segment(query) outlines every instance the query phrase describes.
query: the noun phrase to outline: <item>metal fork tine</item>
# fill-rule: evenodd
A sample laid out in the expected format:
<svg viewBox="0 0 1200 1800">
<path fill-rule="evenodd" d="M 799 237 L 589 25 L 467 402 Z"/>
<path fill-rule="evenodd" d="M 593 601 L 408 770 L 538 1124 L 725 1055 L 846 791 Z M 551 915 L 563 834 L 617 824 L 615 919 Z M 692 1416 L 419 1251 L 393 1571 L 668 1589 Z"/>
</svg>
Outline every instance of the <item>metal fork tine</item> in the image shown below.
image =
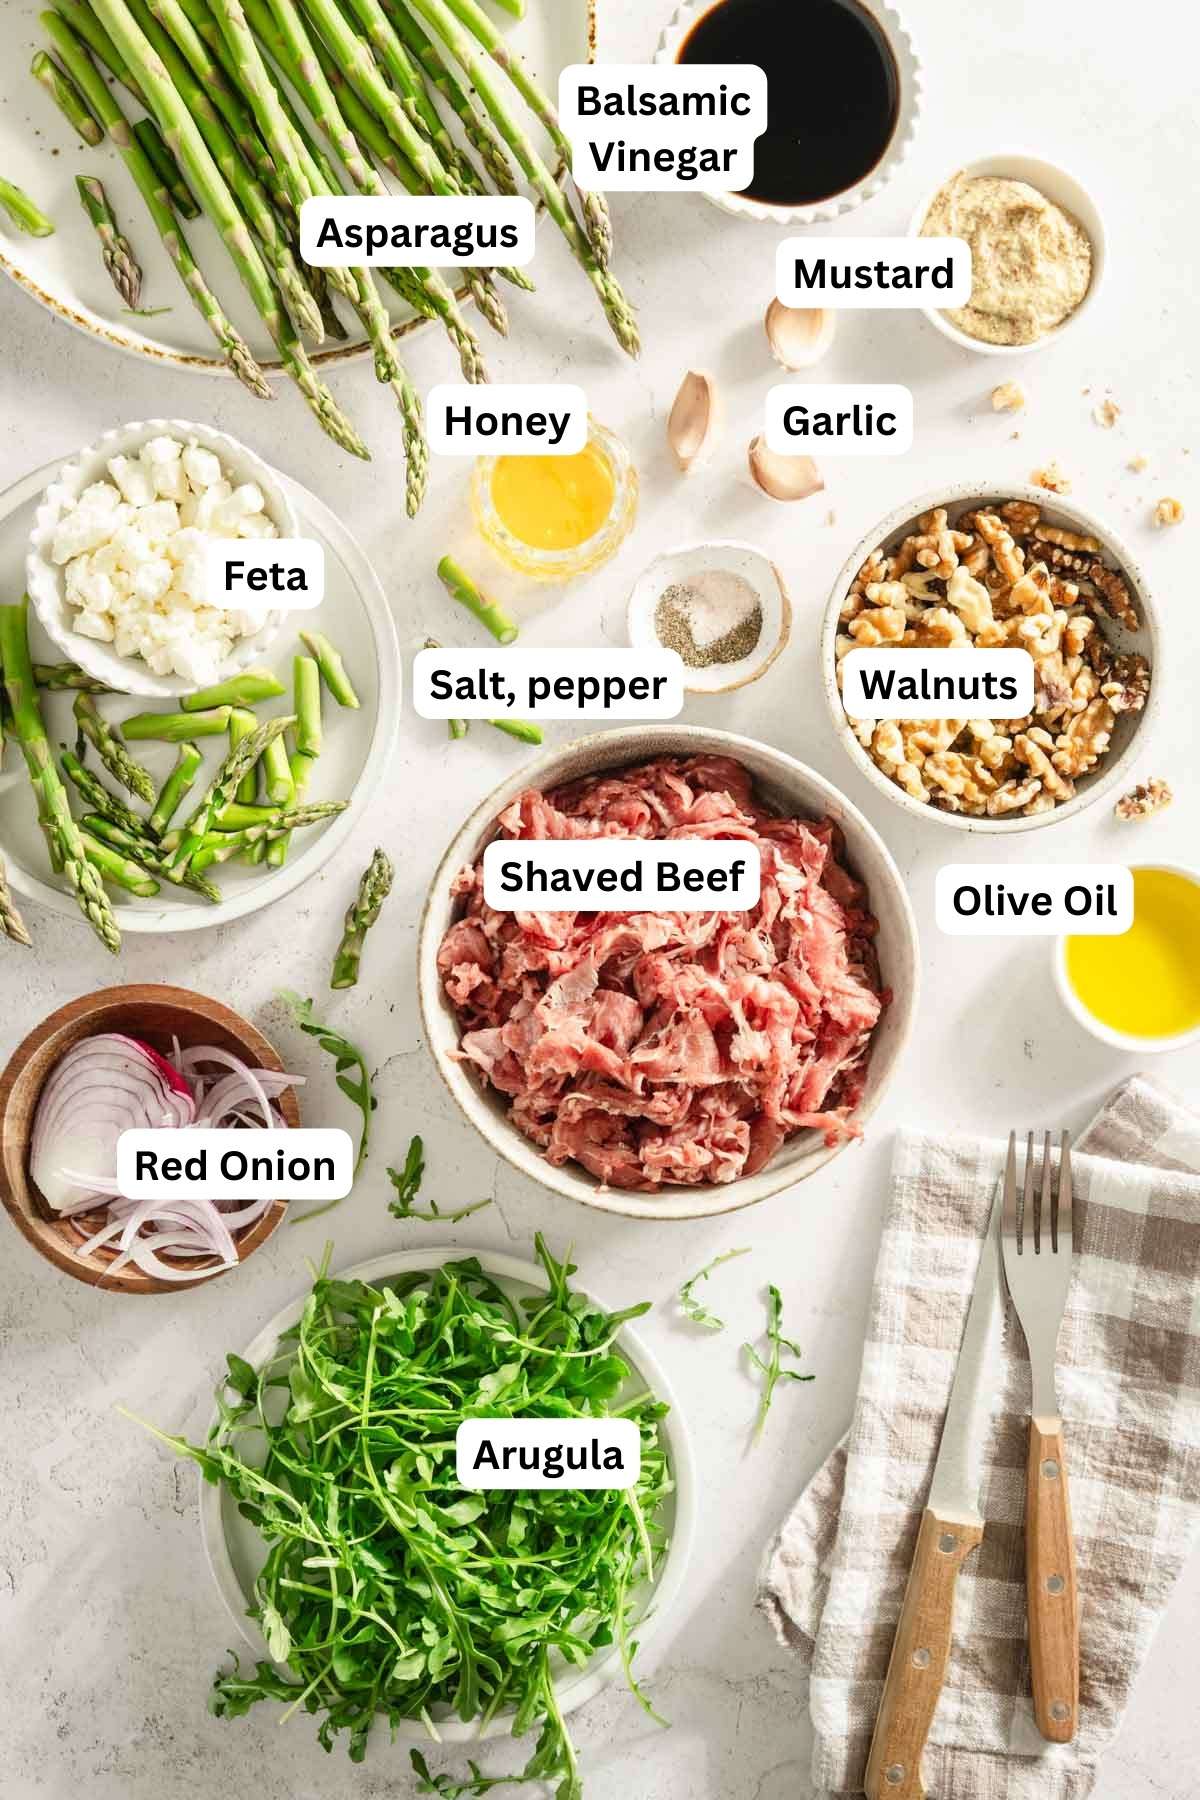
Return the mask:
<svg viewBox="0 0 1200 1800">
<path fill-rule="evenodd" d="M 1015 1132 L 1010 1132 L 1008 1150 L 1004 1175 L 1002 1229 L 1004 1235 L 1015 1239 L 1017 1235 L 1016 1143 Z"/>
<path fill-rule="evenodd" d="M 1035 1212 L 1035 1253 L 1040 1254 L 1043 1222 L 1049 1232 L 1051 1221 L 1053 1185 L 1052 1140 L 1051 1132 L 1044 1133 L 1040 1192 Z"/>
<path fill-rule="evenodd" d="M 1067 1254 L 1071 1253 L 1073 1241 L 1072 1206 L 1072 1181 L 1070 1155 L 1070 1134 L 1065 1131 L 1061 1134 L 1058 1189 L 1055 1216 L 1055 1250 L 1058 1250 L 1058 1232 L 1062 1233 Z"/>
<path fill-rule="evenodd" d="M 1026 1224 L 1032 1219 L 1035 1205 L 1034 1170 L 1034 1133 L 1028 1132 L 1027 1137 L 1022 1199 L 1018 1220 L 1018 1248 L 1023 1251 L 1023 1242 Z"/>
</svg>

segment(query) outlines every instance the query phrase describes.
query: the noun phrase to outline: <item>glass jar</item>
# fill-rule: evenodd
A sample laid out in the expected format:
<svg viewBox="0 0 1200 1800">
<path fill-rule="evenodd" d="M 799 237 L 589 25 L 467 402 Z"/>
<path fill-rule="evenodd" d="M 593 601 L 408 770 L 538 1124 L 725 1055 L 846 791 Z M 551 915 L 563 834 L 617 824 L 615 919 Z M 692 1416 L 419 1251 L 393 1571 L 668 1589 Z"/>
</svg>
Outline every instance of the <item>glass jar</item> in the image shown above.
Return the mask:
<svg viewBox="0 0 1200 1800">
<path fill-rule="evenodd" d="M 638 475 L 626 448 L 613 433 L 589 416 L 588 448 L 604 463 L 612 482 L 612 495 L 607 514 L 598 528 L 578 544 L 563 548 L 546 548 L 526 542 L 512 531 L 496 508 L 492 484 L 501 456 L 477 458 L 472 475 L 471 496 L 473 516 L 481 536 L 507 566 L 534 580 L 548 582 L 564 582 L 598 568 L 612 556 L 631 531 L 636 516 L 638 497 Z"/>
</svg>

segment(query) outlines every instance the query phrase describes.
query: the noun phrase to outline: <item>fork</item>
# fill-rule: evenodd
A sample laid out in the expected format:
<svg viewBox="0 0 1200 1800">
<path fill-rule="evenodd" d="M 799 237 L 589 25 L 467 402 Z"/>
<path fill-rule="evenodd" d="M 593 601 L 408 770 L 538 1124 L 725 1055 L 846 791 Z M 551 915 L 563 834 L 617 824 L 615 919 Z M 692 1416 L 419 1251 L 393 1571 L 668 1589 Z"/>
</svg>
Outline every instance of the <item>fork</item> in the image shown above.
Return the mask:
<svg viewBox="0 0 1200 1800">
<path fill-rule="evenodd" d="M 1034 1133 L 1028 1133 L 1021 1190 L 1018 1195 L 1016 1133 L 1010 1133 L 1004 1180 L 1001 1241 L 1006 1283 L 1027 1343 L 1031 1368 L 1032 1392 L 1026 1487 L 1026 1572 L 1029 1646 L 1035 1719 L 1044 1739 L 1069 1743 L 1076 1732 L 1079 1689 L 1079 1657 L 1076 1570 L 1062 1424 L 1058 1411 L 1055 1376 L 1056 1346 L 1072 1271 L 1072 1196 L 1069 1134 L 1061 1133 L 1056 1183 L 1050 1132 L 1044 1134 L 1039 1183 L 1035 1181 Z"/>
</svg>

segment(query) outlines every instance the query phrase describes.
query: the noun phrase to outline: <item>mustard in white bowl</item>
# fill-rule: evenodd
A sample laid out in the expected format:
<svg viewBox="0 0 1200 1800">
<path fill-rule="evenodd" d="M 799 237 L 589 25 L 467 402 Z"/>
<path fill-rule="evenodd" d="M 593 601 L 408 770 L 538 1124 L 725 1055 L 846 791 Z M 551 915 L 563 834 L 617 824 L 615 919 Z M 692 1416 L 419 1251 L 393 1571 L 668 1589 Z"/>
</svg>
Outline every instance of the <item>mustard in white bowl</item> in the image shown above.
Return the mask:
<svg viewBox="0 0 1200 1800">
<path fill-rule="evenodd" d="M 1200 964 L 1195 947 L 1200 937 L 1200 873 L 1172 865 L 1134 865 L 1134 921 L 1128 932 L 1113 936 L 1066 934 L 1055 943 L 1055 974 L 1060 995 L 1074 1019 L 1099 1040 L 1120 1049 L 1154 1053 L 1180 1048 L 1200 1038 Z"/>
</svg>

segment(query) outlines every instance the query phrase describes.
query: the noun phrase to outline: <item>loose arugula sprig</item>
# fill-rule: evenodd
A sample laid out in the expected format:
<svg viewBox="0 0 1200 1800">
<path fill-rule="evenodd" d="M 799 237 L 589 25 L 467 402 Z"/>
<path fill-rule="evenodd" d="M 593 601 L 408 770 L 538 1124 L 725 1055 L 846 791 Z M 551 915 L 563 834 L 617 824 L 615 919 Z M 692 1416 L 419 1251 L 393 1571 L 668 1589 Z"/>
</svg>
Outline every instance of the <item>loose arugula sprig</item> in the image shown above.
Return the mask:
<svg viewBox="0 0 1200 1800">
<path fill-rule="evenodd" d="M 730 1250 L 715 1257 L 703 1268 L 683 1283 L 679 1290 L 678 1297 L 681 1309 L 690 1321 L 707 1329 L 718 1330 L 724 1329 L 725 1321 L 706 1308 L 694 1297 L 694 1291 L 698 1283 L 709 1278 L 715 1269 L 729 1261 L 749 1253 L 749 1246 Z"/>
<path fill-rule="evenodd" d="M 290 989 L 280 989 L 276 996 L 288 1009 L 301 1030 L 315 1039 L 323 1050 L 334 1059 L 338 1087 L 358 1108 L 362 1117 L 362 1126 L 354 1167 L 356 1178 L 368 1154 L 371 1115 L 377 1104 L 371 1085 L 371 1077 L 363 1053 L 328 1026 L 315 1018 L 312 1000 L 303 998 Z M 335 1201 L 302 1215 L 307 1220 L 339 1203 Z"/>
<path fill-rule="evenodd" d="M 752 1365 L 765 1378 L 753 1435 L 756 1440 L 761 1436 L 777 1385 L 782 1380 L 805 1382 L 815 1379 L 813 1375 L 804 1375 L 782 1367 L 783 1353 L 799 1358 L 804 1353 L 794 1341 L 782 1335 L 783 1309 L 780 1290 L 773 1283 L 767 1287 L 767 1318 L 766 1333 L 768 1352 L 766 1360 L 747 1342 L 742 1347 Z"/>
<path fill-rule="evenodd" d="M 395 1190 L 395 1198 L 388 1203 L 388 1210 L 393 1216 L 403 1219 L 413 1218 L 433 1222 L 454 1223 L 492 1204 L 491 1198 L 487 1197 L 453 1212 L 441 1212 L 436 1201 L 431 1199 L 427 1211 L 414 1206 L 415 1198 L 420 1189 L 425 1169 L 423 1143 L 420 1136 L 414 1136 L 410 1142 L 402 1171 L 388 1166 L 387 1174 Z"/>
<path fill-rule="evenodd" d="M 570 1287 L 573 1265 L 555 1260 L 540 1237 L 535 1241 L 549 1290 L 517 1302 L 471 1258 L 394 1277 L 381 1287 L 330 1278 L 325 1255 L 300 1319 L 260 1370 L 233 1356 L 217 1394 L 218 1417 L 205 1445 L 154 1432 L 224 1489 L 264 1542 L 252 1609 L 275 1661 L 217 1673 L 209 1705 L 216 1715 L 233 1719 L 268 1698 L 319 1717 L 318 1739 L 326 1749 L 345 1731 L 351 1760 L 362 1761 L 373 1720 L 424 1721 L 432 1733 L 449 1711 L 468 1722 L 511 1711 L 514 1736 L 538 1727 L 537 1744 L 519 1777 L 488 1777 L 473 1763 L 467 1780 L 431 1774 L 418 1752 L 413 1761 L 423 1791 L 450 1800 L 473 1800 L 503 1781 L 550 1782 L 559 1800 L 581 1800 L 580 1770 L 553 1686 L 564 1665 L 584 1666 L 596 1652 L 616 1644 L 628 1672 L 634 1648 L 629 1636 L 637 1584 L 656 1568 L 667 1540 L 658 1516 L 673 1483 L 658 1429 L 667 1408 L 644 1390 L 628 1395 L 630 1370 L 611 1345 L 624 1313 L 606 1314 Z M 462 1419 L 484 1417 L 594 1418 L 613 1414 L 634 1420 L 641 1438 L 641 1475 L 631 1490 L 464 1490 L 456 1481 L 455 1434 Z"/>
</svg>

